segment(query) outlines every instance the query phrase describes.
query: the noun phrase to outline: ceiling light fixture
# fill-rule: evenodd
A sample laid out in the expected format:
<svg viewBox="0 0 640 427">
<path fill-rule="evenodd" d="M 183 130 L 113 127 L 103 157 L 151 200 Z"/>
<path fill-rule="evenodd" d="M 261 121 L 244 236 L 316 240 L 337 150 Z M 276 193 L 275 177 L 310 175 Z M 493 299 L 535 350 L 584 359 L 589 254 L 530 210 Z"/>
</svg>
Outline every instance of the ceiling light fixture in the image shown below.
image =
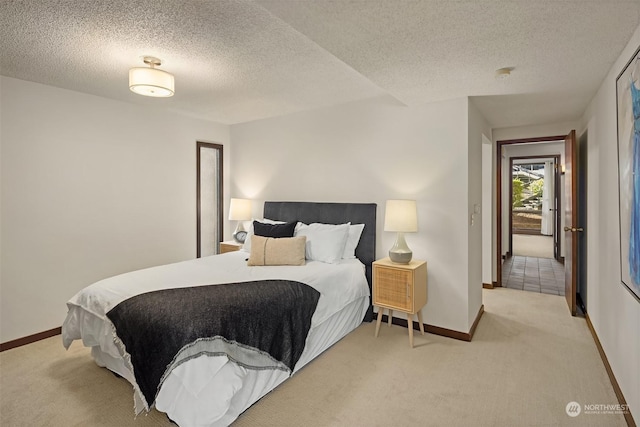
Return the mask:
<svg viewBox="0 0 640 427">
<path fill-rule="evenodd" d="M 149 68 L 141 67 L 133 68 L 129 70 L 129 87 L 131 91 L 141 95 L 155 97 L 170 97 L 174 95 L 174 76 L 165 71 L 154 68 L 161 65 L 161 60 L 157 58 L 149 56 L 145 56 L 143 60 L 145 64 L 149 65 Z"/>
<path fill-rule="evenodd" d="M 506 67 L 496 70 L 495 74 L 495 78 L 498 80 L 505 80 L 509 78 L 511 73 L 514 69 L 514 67 Z"/>
</svg>

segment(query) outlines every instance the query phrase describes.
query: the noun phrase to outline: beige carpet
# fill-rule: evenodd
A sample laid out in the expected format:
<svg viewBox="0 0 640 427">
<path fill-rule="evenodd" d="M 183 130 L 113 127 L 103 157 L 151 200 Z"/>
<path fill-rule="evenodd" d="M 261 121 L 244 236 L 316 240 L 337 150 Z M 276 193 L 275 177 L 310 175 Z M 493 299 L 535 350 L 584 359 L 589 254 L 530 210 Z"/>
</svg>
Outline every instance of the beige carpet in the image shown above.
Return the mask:
<svg viewBox="0 0 640 427">
<path fill-rule="evenodd" d="M 553 258 L 553 237 L 551 236 L 517 234 L 513 234 L 513 256 L 521 256 L 543 258 Z"/>
<path fill-rule="evenodd" d="M 374 324 L 364 324 L 244 413 L 233 426 L 613 426 L 626 426 L 623 415 L 581 414 L 572 419 L 565 412 L 566 405 L 573 400 L 581 404 L 616 404 L 617 400 L 584 318 L 570 318 L 564 299 L 556 296 L 506 289 L 484 290 L 485 311 L 472 342 L 468 343 L 429 334 L 415 336 L 416 349 L 409 349 L 406 329 L 396 326 L 382 327 L 379 338 L 374 338 Z M 75 342 L 69 353 L 63 350 L 58 336 L 34 344 L 0 353 L 0 425 L 5 426 L 169 426 L 169 421 L 157 411 L 134 419 L 131 386 L 94 364 L 87 350 Z"/>
</svg>

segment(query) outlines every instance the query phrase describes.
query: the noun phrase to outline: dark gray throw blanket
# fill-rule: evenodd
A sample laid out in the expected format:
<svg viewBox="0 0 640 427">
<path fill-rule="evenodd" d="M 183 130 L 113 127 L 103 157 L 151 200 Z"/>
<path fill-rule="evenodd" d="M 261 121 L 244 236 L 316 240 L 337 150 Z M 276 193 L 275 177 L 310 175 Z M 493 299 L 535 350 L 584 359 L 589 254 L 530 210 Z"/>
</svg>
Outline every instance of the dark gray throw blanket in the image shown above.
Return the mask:
<svg viewBox="0 0 640 427">
<path fill-rule="evenodd" d="M 302 283 L 284 280 L 266 280 L 260 281 L 160 290 L 138 295 L 121 302 L 106 314 L 114 325 L 116 333 L 129 355 L 137 383 L 146 401 L 147 409 L 153 404 L 160 386 L 170 371 L 185 361 L 203 355 L 226 355 L 237 363 L 250 369 L 280 369 L 292 372 L 304 349 L 307 336 L 320 295 L 318 291 Z"/>
</svg>

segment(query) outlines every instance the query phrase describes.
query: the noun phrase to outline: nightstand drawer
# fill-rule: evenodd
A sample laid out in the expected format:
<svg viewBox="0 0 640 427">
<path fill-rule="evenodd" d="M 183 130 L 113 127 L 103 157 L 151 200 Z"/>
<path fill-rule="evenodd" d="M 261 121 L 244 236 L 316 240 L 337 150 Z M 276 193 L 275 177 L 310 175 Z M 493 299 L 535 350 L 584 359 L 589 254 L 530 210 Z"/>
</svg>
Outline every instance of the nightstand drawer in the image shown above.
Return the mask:
<svg viewBox="0 0 640 427">
<path fill-rule="evenodd" d="M 374 279 L 375 287 L 374 294 L 375 304 L 378 304 L 401 310 L 407 310 L 411 311 L 413 307 L 413 272 L 404 270 L 385 268 L 374 268 Z"/>
</svg>

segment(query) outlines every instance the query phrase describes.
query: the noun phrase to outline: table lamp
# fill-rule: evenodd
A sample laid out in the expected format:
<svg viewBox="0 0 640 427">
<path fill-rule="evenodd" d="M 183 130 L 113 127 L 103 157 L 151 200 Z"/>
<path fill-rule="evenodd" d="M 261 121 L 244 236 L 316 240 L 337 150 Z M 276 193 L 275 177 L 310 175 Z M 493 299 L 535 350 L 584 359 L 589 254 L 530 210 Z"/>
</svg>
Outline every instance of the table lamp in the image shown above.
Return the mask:
<svg viewBox="0 0 640 427">
<path fill-rule="evenodd" d="M 397 232 L 396 240 L 393 246 L 389 251 L 389 256 L 392 262 L 403 264 L 408 264 L 412 258 L 412 252 L 407 245 L 405 240 L 404 233 L 418 231 L 417 222 L 417 209 L 415 200 L 387 200 L 386 204 L 385 213 L 384 231 Z"/>
<path fill-rule="evenodd" d="M 242 199 L 232 198 L 230 201 L 229 216 L 229 220 L 233 220 L 238 221 L 233 236 L 234 240 L 239 243 L 244 243 L 247 234 L 243 222 L 251 219 L 251 200 L 247 199 Z"/>
</svg>

